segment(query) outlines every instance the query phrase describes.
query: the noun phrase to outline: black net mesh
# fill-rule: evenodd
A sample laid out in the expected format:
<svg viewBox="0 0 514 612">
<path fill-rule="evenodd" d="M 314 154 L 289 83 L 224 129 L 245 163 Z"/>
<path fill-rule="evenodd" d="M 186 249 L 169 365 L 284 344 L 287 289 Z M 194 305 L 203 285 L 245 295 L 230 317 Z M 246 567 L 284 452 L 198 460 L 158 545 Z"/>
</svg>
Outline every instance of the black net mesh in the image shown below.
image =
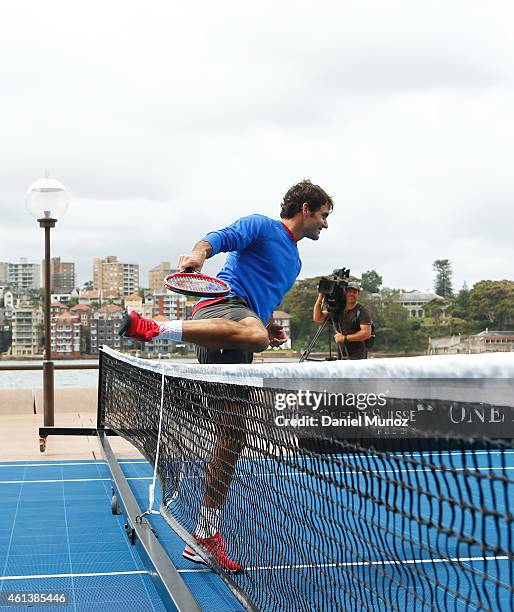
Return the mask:
<svg viewBox="0 0 514 612">
<path fill-rule="evenodd" d="M 314 435 L 307 439 L 299 437 L 295 429 L 273 424 L 275 389 L 177 377 L 166 374 L 158 471 L 162 494 L 162 511 L 182 535 L 194 533 L 205 495 L 221 506 L 221 530 L 230 557 L 245 566 L 241 574 L 229 575 L 213 562 L 213 567 L 248 606 L 261 610 L 419 610 L 512 609 L 514 590 L 514 484 L 512 443 L 507 440 L 473 440 L 452 435 L 417 439 L 374 439 L 336 440 Z M 161 399 L 161 374 L 102 352 L 101 361 L 100 420 L 132 442 L 153 465 L 155 461 Z"/>
</svg>

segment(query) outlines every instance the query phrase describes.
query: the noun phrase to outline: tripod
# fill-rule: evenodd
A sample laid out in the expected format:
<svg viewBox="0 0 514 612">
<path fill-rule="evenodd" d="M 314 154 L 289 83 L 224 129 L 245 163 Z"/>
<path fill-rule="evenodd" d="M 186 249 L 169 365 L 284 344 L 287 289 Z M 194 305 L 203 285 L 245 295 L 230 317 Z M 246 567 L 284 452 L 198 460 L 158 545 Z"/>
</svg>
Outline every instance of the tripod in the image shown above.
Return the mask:
<svg viewBox="0 0 514 612">
<path fill-rule="evenodd" d="M 337 348 L 337 356 L 333 356 L 332 351 L 332 340 L 335 333 L 340 331 L 336 323 L 333 318 L 333 314 L 329 312 L 327 317 L 316 332 L 312 339 L 300 358 L 299 362 L 310 361 L 329 361 L 349 359 L 348 351 L 345 345 L 336 344 Z M 318 339 L 326 328 L 328 332 L 329 346 L 329 357 L 324 359 L 310 358 L 310 354 Z"/>
</svg>

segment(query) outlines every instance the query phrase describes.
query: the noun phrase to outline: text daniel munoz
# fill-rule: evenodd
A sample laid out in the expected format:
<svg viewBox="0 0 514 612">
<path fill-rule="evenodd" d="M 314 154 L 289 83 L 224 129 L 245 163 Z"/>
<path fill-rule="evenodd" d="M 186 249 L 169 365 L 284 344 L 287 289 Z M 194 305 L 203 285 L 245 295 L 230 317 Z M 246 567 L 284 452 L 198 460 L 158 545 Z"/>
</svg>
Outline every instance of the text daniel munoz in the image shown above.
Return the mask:
<svg viewBox="0 0 514 612">
<path fill-rule="evenodd" d="M 315 392 L 308 390 L 300 390 L 293 392 L 275 394 L 275 409 L 279 411 L 299 409 L 309 410 L 315 413 L 319 410 L 337 408 L 352 408 L 349 412 L 342 411 L 336 416 L 329 414 L 303 414 L 299 416 L 287 416 L 281 413 L 275 416 L 275 425 L 281 427 L 407 427 L 416 420 L 416 410 L 392 410 L 385 412 L 379 410 L 387 405 L 386 393 L 341 393 Z M 371 408 L 371 413 L 364 412 Z"/>
</svg>

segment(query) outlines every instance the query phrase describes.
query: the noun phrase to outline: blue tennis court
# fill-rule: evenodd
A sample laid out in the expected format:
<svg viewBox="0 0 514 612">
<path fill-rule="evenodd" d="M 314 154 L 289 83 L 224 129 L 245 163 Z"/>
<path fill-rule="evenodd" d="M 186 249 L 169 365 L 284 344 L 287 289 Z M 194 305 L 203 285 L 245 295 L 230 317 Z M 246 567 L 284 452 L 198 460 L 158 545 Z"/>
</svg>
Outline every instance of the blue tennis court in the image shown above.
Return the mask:
<svg viewBox="0 0 514 612">
<path fill-rule="evenodd" d="M 407 465 L 399 467 L 393 456 L 372 489 L 359 468 L 373 469 L 373 457 L 339 456 L 348 469 L 338 470 L 332 466 L 316 477 L 306 456 L 301 470 L 268 471 L 266 459 L 252 476 L 260 481 L 264 501 L 268 489 L 283 491 L 283 506 L 274 508 L 274 519 L 239 513 L 234 498 L 245 485 L 244 476 L 235 478 L 227 504 L 228 534 L 236 534 L 233 523 L 244 537 L 228 539 L 230 550 L 237 554 L 242 540 L 259 542 L 259 549 L 245 546 L 246 573 L 236 579 L 243 590 L 254 580 L 268 580 L 302 592 L 308 587 L 310 601 L 331 601 L 325 609 L 364 607 L 377 611 L 382 605 L 410 610 L 421 609 L 423 598 L 429 599 L 428 589 L 435 590 L 435 601 L 440 609 L 471 609 L 465 600 L 482 601 L 484 609 L 505 610 L 512 608 L 512 592 L 495 588 L 495 584 L 513 585 L 513 561 L 468 542 L 460 542 L 449 533 L 443 537 L 437 531 L 408 518 L 412 503 L 420 504 L 415 513 L 433 517 L 437 511 L 441 522 L 469 535 L 483 528 L 463 506 L 458 512 L 445 503 L 443 497 L 483 501 L 483 507 L 495 507 L 499 517 L 483 517 L 487 544 L 493 550 L 498 543 L 514 540 L 512 526 L 501 520 L 505 500 L 513 498 L 512 482 L 488 479 L 489 471 L 511 473 L 514 468 L 514 450 L 501 453 L 476 451 L 463 456 L 459 453 L 419 453 L 415 459 L 440 463 L 444 456 L 453 469 L 453 484 L 446 477 L 438 482 L 437 470 L 422 473 L 424 490 L 437 492 L 441 500 L 410 494 L 420 474 Z M 0 557 L 3 561 L 0 593 L 64 593 L 69 603 L 65 607 L 75 610 L 161 610 L 165 609 L 139 557 L 126 537 L 122 516 L 113 516 L 110 510 L 111 478 L 104 462 L 84 461 L 59 463 L 0 464 L 0 511 L 3 518 L 0 530 Z M 239 610 L 243 609 L 217 575 L 181 558 L 183 543 L 159 515 L 149 517 L 166 551 L 204 610 Z M 132 460 L 119 462 L 142 509 L 147 507 L 148 487 L 153 471 L 148 462 Z M 289 481 L 296 478 L 298 490 L 318 488 L 317 501 L 336 496 L 339 516 L 327 515 L 321 501 L 312 506 L 312 497 L 292 496 Z M 281 540 L 287 541 L 288 559 L 275 556 L 262 565 L 262 548 L 277 551 Z M 466 473 L 472 469 L 480 473 L 490 489 L 471 490 Z M 403 480 L 406 486 L 400 490 L 387 483 L 389 473 Z M 319 530 L 329 535 L 330 550 L 319 546 Z M 340 484 L 342 476 L 353 489 L 342 496 Z M 329 596 L 316 592 L 319 584 L 332 586 Z M 63 610 L 63 605 L 43 605 L 40 610 Z M 290 581 L 291 569 L 298 575 L 298 584 Z M 243 475 L 248 468 L 243 457 L 240 468 Z M 377 500 L 382 499 L 384 512 L 377 511 Z M 292 539 L 297 555 L 290 557 Z M 368 517 L 364 529 L 359 515 Z M 415 590 L 420 600 L 412 599 L 411 591 Z M 307 609 L 299 599 L 297 610 Z M 381 602 L 381 593 L 387 593 L 388 600 Z M 433 555 L 433 551 L 441 550 L 440 558 Z M 302 560 L 309 558 L 308 568 Z"/>
<path fill-rule="evenodd" d="M 77 611 L 128 612 L 158 612 L 165 608 L 135 548 L 128 540 L 123 517 L 111 514 L 111 476 L 103 461 L 70 461 L 62 462 L 0 463 L 0 606 L 2 610 L 26 610 L 30 601 L 42 594 L 65 597 L 66 604 L 32 604 L 29 609 L 47 611 L 68 609 Z M 197 593 L 197 598 L 203 609 L 231 611 L 242 609 L 217 576 L 209 572 L 185 572 L 184 578 Z M 145 461 L 125 460 L 120 463 L 135 491 L 145 492 L 152 471 Z M 156 528 L 162 529 L 162 540 L 170 550 L 181 550 L 178 540 L 163 521 L 155 517 Z M 6 601 L 10 593 L 18 594 L 18 600 Z"/>
<path fill-rule="evenodd" d="M 255 461 L 246 465 L 243 458 L 230 492 L 225 517 L 229 548 L 236 559 L 244 558 L 246 572 L 233 580 L 242 591 L 251 590 L 253 583 L 273 589 L 279 598 L 281 589 L 285 601 L 290 601 L 294 591 L 303 594 L 311 609 L 356 609 L 363 606 L 375 611 L 384 607 L 413 610 L 433 606 L 439 609 L 473 609 L 471 602 L 481 602 L 485 609 L 504 610 L 512 607 L 513 559 L 499 551 L 514 541 L 514 524 L 503 519 L 510 501 L 514 498 L 514 450 L 490 451 L 412 453 L 408 456 L 391 454 L 388 463 L 371 455 L 338 457 L 342 467 L 334 469 L 333 455 L 327 463 L 327 469 L 319 472 L 310 457 L 294 457 L 295 471 L 284 465 L 277 471 L 277 461 L 261 461 L 261 471 L 255 471 Z M 245 479 L 259 480 L 260 503 L 269 510 L 260 517 L 258 510 L 248 514 L 236 501 L 250 484 Z M 199 466 L 190 465 L 191 478 L 198 480 Z M 200 498 L 192 500 L 188 490 L 189 504 L 199 508 Z M 249 542 L 259 542 L 258 547 L 247 546 Z M 297 609 L 304 609 L 300 598 Z M 168 510 L 174 512 L 173 501 Z"/>
</svg>

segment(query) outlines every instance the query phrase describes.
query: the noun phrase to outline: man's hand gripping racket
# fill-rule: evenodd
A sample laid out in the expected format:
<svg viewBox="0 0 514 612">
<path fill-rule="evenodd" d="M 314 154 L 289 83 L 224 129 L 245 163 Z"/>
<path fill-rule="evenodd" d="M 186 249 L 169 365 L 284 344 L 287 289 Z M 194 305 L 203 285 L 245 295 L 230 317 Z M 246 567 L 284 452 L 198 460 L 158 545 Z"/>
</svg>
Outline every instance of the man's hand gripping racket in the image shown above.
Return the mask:
<svg viewBox="0 0 514 612">
<path fill-rule="evenodd" d="M 194 254 L 179 257 L 179 264 L 181 272 L 169 275 L 165 279 L 164 285 L 168 289 L 174 292 L 197 297 L 223 297 L 228 295 L 231 290 L 230 286 L 225 282 L 220 279 L 206 275 L 195 271 L 201 269 L 203 262 L 202 257 Z"/>
</svg>

